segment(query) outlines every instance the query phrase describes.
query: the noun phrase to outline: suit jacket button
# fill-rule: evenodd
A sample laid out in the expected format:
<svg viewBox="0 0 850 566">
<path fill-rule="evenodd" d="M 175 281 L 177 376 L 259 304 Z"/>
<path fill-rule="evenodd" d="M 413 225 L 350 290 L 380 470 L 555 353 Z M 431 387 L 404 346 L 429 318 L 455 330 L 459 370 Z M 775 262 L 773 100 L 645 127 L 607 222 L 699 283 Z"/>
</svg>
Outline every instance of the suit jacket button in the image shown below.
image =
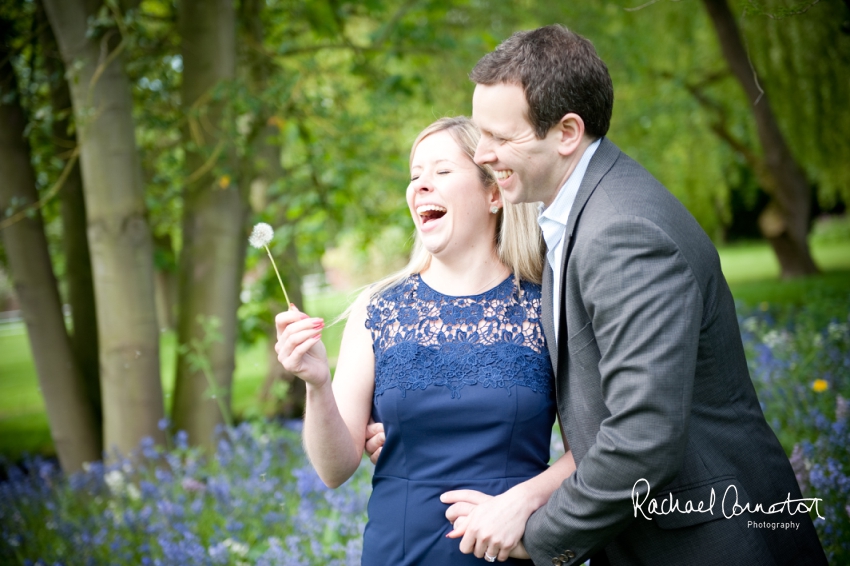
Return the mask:
<svg viewBox="0 0 850 566">
<path fill-rule="evenodd" d="M 563 562 L 561 561 L 559 557 L 555 557 L 551 559 L 554 566 L 562 566 Z"/>
<path fill-rule="evenodd" d="M 558 559 L 562 562 L 565 562 L 569 560 L 569 558 L 566 553 L 559 555 Z"/>
<path fill-rule="evenodd" d="M 574 552 L 570 550 L 566 550 L 565 553 L 569 559 L 575 558 L 576 556 L 576 554 Z"/>
</svg>

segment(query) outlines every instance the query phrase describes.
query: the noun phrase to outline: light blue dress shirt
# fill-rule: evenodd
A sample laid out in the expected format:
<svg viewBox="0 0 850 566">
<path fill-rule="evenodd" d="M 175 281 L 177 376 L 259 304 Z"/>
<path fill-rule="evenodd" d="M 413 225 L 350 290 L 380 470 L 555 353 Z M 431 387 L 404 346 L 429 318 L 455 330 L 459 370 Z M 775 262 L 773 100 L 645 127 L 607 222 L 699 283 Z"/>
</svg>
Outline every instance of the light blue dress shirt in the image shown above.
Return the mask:
<svg viewBox="0 0 850 566">
<path fill-rule="evenodd" d="M 544 209 L 542 203 L 538 222 L 541 228 L 547 248 L 547 260 L 554 275 L 553 281 L 553 305 L 557 312 L 560 296 L 559 272 L 564 252 L 564 237 L 570 212 L 592 156 L 600 144 L 601 138 L 591 144 L 585 151 L 576 167 L 559 191 L 557 196 L 550 206 Z M 553 316 L 556 339 L 559 331 L 559 316 Z"/>
</svg>

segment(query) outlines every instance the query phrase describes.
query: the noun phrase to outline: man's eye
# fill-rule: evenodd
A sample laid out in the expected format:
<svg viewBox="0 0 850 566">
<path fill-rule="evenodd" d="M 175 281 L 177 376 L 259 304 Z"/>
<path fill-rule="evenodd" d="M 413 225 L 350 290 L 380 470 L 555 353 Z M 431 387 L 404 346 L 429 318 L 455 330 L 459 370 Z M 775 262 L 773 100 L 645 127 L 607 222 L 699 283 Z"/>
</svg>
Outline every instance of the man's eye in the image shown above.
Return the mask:
<svg viewBox="0 0 850 566">
<path fill-rule="evenodd" d="M 450 170 L 441 170 L 436 172 L 438 173 L 436 174 L 443 175 L 450 173 Z"/>
<path fill-rule="evenodd" d="M 416 181 L 419 177 L 420 176 L 412 176 L 410 180 L 410 182 L 412 182 Z"/>
</svg>

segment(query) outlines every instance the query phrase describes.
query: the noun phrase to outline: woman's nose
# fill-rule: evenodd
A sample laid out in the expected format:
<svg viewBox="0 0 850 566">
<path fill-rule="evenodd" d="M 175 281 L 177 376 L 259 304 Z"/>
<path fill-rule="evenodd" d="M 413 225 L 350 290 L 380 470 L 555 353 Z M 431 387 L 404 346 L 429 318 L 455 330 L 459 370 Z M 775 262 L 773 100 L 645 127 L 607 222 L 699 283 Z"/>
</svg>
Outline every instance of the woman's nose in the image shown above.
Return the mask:
<svg viewBox="0 0 850 566">
<path fill-rule="evenodd" d="M 434 189 L 433 188 L 430 179 L 426 174 L 421 174 L 416 180 L 411 183 L 413 189 L 417 192 L 428 192 Z"/>
</svg>

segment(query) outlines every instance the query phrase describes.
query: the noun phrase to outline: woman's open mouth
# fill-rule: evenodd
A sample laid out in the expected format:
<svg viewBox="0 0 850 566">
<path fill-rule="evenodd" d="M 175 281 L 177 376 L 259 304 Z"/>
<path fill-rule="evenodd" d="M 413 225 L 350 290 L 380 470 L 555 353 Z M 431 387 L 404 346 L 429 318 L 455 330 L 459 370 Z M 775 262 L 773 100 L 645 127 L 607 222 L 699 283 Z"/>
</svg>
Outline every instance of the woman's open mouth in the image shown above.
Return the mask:
<svg viewBox="0 0 850 566">
<path fill-rule="evenodd" d="M 416 208 L 416 211 L 420 218 L 423 225 L 433 220 L 437 220 L 445 215 L 447 211 L 446 208 L 436 205 L 423 205 Z"/>
</svg>

